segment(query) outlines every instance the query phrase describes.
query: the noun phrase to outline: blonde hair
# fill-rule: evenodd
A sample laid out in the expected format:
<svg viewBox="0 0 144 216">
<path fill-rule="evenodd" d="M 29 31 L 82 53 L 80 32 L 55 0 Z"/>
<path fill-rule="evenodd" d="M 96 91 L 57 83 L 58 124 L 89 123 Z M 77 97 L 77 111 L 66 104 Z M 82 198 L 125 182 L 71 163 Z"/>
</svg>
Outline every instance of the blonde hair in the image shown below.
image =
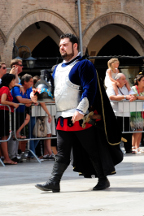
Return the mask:
<svg viewBox="0 0 144 216">
<path fill-rule="evenodd" d="M 112 63 L 117 62 L 118 61 L 119 63 L 119 61 L 118 58 L 112 58 L 107 62 L 108 68 L 112 69 L 111 65 L 112 67 Z"/>
</svg>

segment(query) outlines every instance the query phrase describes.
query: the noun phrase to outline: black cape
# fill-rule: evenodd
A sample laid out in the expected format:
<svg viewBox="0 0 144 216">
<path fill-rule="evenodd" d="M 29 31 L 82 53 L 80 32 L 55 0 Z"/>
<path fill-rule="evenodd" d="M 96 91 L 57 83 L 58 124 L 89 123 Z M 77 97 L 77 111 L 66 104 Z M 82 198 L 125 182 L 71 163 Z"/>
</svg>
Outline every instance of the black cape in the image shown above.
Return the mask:
<svg viewBox="0 0 144 216">
<path fill-rule="evenodd" d="M 115 166 L 123 160 L 123 154 L 120 148 L 121 138 L 122 134 L 118 124 L 117 125 L 117 120 L 114 113 L 102 82 L 99 78 L 98 73 L 97 76 L 97 91 L 95 99 L 92 108 L 91 106 L 91 110 L 97 110 L 98 114 L 102 115 L 102 120 L 96 123 L 95 127 L 96 143 L 93 145 L 97 145 L 97 149 L 99 153 L 99 157 L 101 162 L 103 171 L 105 175 L 109 175 L 114 174 L 116 173 L 115 168 Z M 72 164 L 74 168 L 72 169 L 77 172 L 78 172 L 85 177 L 90 177 L 94 174 L 97 178 L 97 174 L 94 169 L 86 151 L 85 150 L 80 144 L 81 143 L 74 143 L 73 146 L 73 159 Z"/>
</svg>

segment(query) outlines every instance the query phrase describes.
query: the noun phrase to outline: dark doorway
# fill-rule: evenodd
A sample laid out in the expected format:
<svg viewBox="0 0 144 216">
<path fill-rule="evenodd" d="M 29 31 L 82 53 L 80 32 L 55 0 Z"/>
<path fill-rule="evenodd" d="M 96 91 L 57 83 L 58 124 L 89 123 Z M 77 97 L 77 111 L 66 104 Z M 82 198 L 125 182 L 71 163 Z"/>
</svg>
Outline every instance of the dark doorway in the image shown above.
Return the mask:
<svg viewBox="0 0 144 216">
<path fill-rule="evenodd" d="M 52 67 L 57 64 L 61 62 L 62 60 L 62 59 L 59 52 L 59 47 L 56 43 L 51 37 L 48 36 L 40 42 L 33 50 L 32 53 L 32 57 L 36 58 L 38 60 L 36 60 L 34 68 L 31 69 L 27 68 L 25 59 L 23 62 L 24 67 L 23 70 L 23 71 L 21 74 L 21 76 L 26 73 L 28 73 L 32 75 L 32 76 L 36 75 L 40 75 L 40 70 L 45 69 L 49 71 L 50 72 Z"/>
<path fill-rule="evenodd" d="M 125 39 L 118 35 L 112 39 L 105 45 L 103 47 L 99 52 L 97 56 L 102 56 L 104 57 L 105 58 L 97 59 L 96 59 L 94 64 L 98 72 L 100 77 L 104 80 L 105 76 L 105 74 L 107 67 L 107 61 L 111 58 L 110 56 L 121 56 L 119 59 L 120 61 L 120 65 L 121 67 L 128 66 L 135 66 L 137 65 L 142 66 L 143 62 L 142 59 L 136 59 L 126 58 L 122 58 L 122 56 L 134 56 L 139 56 L 138 52 L 132 47 L 130 43 L 128 43 Z M 110 57 L 105 57 L 104 56 L 108 56 Z"/>
<path fill-rule="evenodd" d="M 45 68 L 49 69 L 54 65 L 58 63 L 57 59 L 54 57 L 60 57 L 59 48 L 58 46 L 52 38 L 48 36 L 49 37 L 47 37 L 38 44 L 35 48 L 32 53 L 32 56 L 37 58 L 37 59 L 36 63 L 35 68 Z"/>
<path fill-rule="evenodd" d="M 35 57 L 55 57 L 60 56 L 59 49 L 58 45 L 55 42 L 52 38 L 48 36 L 49 37 L 47 37 L 40 42 L 34 49 L 32 53 L 32 56 Z"/>
</svg>

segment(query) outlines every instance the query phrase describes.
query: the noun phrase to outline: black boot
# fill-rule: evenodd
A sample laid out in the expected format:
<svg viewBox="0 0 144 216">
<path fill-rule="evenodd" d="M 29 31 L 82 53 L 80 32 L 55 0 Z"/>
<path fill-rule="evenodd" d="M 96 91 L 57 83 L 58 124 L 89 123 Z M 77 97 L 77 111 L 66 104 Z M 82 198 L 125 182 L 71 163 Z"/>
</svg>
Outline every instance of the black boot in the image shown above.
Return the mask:
<svg viewBox="0 0 144 216">
<path fill-rule="evenodd" d="M 106 176 L 104 175 L 101 164 L 97 162 L 93 162 L 92 160 L 92 163 L 96 172 L 98 176 L 98 181 L 97 185 L 92 189 L 95 190 L 103 190 L 109 187 L 110 187 L 110 183 Z"/>
<path fill-rule="evenodd" d="M 51 176 L 47 182 L 43 184 L 38 184 L 34 186 L 43 191 L 61 192 L 60 191 L 60 183 L 59 185 L 62 176 L 68 165 L 66 164 L 60 163 L 56 161 L 55 162 L 53 168 L 53 170 Z"/>
<path fill-rule="evenodd" d="M 97 185 L 92 189 L 95 190 L 103 190 L 109 187 L 110 187 L 110 183 L 108 179 L 106 178 L 108 177 L 103 177 L 105 178 L 99 178 L 98 181 Z"/>
</svg>

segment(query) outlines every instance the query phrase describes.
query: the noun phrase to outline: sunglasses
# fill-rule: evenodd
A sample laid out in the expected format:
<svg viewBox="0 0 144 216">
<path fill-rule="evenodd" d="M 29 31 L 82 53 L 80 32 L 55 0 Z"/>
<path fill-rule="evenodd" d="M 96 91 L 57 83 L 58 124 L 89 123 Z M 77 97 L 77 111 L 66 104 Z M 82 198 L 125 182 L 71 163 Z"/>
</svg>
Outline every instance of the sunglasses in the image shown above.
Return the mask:
<svg viewBox="0 0 144 216">
<path fill-rule="evenodd" d="M 16 64 L 18 65 L 22 67 L 24 66 L 21 64 Z"/>
<path fill-rule="evenodd" d="M 17 65 L 23 67 L 23 65 L 21 64 L 16 64 L 12 66 L 15 67 L 15 65 Z"/>
</svg>

